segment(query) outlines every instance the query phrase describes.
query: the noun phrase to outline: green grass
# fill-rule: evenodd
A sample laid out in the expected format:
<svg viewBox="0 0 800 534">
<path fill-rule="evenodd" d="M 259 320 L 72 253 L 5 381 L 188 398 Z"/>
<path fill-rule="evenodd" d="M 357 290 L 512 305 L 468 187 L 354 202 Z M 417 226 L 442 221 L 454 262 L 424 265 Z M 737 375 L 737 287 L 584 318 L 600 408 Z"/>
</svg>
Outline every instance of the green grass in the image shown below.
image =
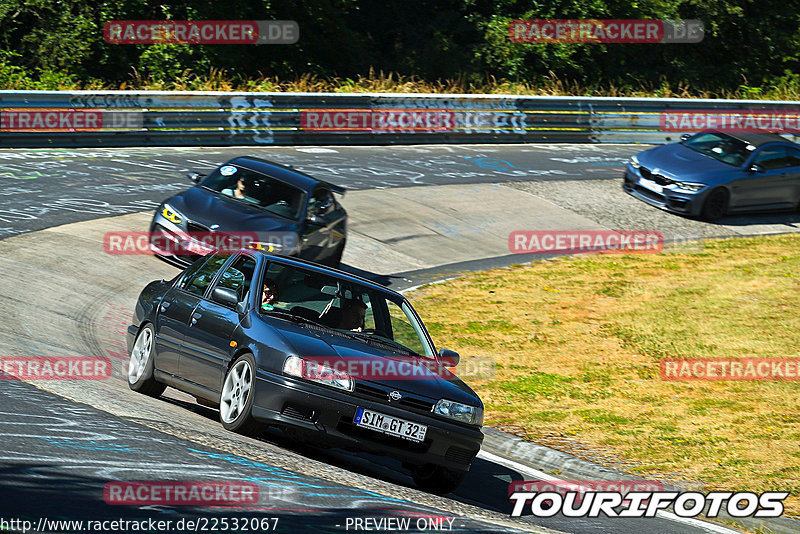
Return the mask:
<svg viewBox="0 0 800 534">
<path fill-rule="evenodd" d="M 480 273 L 422 288 L 408 295 L 440 344 L 461 352 L 463 362 L 477 356 L 497 359 L 497 372 L 493 377 L 470 382 L 485 402 L 487 425 L 519 428 L 530 440 L 580 455 L 592 450 L 591 460 L 606 456 L 610 466 L 622 462 L 639 475 L 702 482 L 707 489 L 765 491 L 776 488 L 800 488 L 800 382 L 677 382 L 660 380 L 659 363 L 662 358 L 749 357 L 800 357 L 800 235 L 790 235 L 706 241 L 700 252 L 626 256 L 612 255 L 575 256 Z M 800 513 L 800 498 L 797 491 L 786 501 L 787 513 Z"/>
</svg>

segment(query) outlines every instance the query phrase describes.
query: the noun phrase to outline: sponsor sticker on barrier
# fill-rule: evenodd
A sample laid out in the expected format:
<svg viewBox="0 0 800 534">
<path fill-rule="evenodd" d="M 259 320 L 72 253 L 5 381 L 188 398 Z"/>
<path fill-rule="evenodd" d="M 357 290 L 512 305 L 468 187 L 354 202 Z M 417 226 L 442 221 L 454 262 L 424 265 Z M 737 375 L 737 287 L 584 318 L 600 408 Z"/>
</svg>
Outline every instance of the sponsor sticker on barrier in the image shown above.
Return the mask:
<svg viewBox="0 0 800 534">
<path fill-rule="evenodd" d="M 1 356 L 0 361 L 0 380 L 22 380 L 26 381 L 45 380 L 105 380 L 111 377 L 112 371 L 112 364 L 110 358 L 103 356 L 99 357 L 79 356 L 51 356 L 47 357 L 35 356 Z"/>
<path fill-rule="evenodd" d="M 800 381 L 800 358 L 665 358 L 660 361 L 660 376 L 662 380 L 671 381 Z"/>
<path fill-rule="evenodd" d="M 664 238 L 662 233 L 657 231 L 614 231 L 600 230 L 578 231 L 521 231 L 510 232 L 508 240 L 509 251 L 515 254 L 569 254 L 592 253 L 656 253 L 661 252 L 664 246 Z"/>
<path fill-rule="evenodd" d="M 589 43 L 604 44 L 615 43 L 698 43 L 704 39 L 704 26 L 700 20 L 682 20 L 629 19 L 623 20 L 609 19 L 605 20 L 557 19 L 512 20 L 508 27 L 510 41 L 517 43 Z"/>
<path fill-rule="evenodd" d="M 133 481 L 129 482 L 110 482 L 104 485 L 103 498 L 107 505 L 134 505 L 138 506 L 151 505 L 221 506 L 240 506 L 257 504 L 259 500 L 259 485 L 250 482 L 208 481 Z"/>
<path fill-rule="evenodd" d="M 286 20 L 269 21 L 265 20 L 184 20 L 180 21 L 170 20 L 120 20 L 105 22 L 103 29 L 103 37 L 108 44 L 295 44 L 299 39 L 299 27 L 296 21 Z"/>
</svg>

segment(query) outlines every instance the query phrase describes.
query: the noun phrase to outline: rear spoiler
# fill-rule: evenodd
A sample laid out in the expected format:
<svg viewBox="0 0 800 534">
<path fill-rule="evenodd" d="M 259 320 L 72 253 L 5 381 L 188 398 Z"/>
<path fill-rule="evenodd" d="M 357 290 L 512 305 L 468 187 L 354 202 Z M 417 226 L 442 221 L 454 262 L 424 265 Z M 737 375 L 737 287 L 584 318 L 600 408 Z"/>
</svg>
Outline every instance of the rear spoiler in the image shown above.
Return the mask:
<svg viewBox="0 0 800 534">
<path fill-rule="evenodd" d="M 319 181 L 323 184 L 330 188 L 333 192 L 338 194 L 344 196 L 347 190 L 346 188 L 327 182 L 323 181 Z"/>
</svg>

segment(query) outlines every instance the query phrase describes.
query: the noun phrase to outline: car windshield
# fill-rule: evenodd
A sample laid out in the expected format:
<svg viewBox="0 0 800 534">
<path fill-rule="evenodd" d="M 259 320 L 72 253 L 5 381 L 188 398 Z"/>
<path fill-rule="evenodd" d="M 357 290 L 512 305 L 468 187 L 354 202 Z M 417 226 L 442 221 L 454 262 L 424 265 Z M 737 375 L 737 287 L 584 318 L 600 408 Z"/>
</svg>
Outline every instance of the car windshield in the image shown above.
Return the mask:
<svg viewBox="0 0 800 534">
<path fill-rule="evenodd" d="M 698 134 L 680 143 L 686 147 L 724 163 L 735 166 L 742 166 L 747 160 L 755 147 L 744 141 L 726 134 L 717 132 L 711 133 L 706 132 Z"/>
<path fill-rule="evenodd" d="M 286 218 L 295 220 L 299 219 L 303 205 L 304 194 L 302 190 L 271 177 L 242 167 L 228 164 L 221 167 L 210 174 L 200 182 L 200 186 L 224 195 L 232 200 L 256 207 Z"/>
<path fill-rule="evenodd" d="M 262 281 L 260 313 L 288 319 L 295 317 L 307 324 L 311 322 L 348 337 L 358 339 L 369 345 L 395 353 L 433 358 L 434 353 L 423 325 L 407 302 L 401 297 L 381 292 L 355 282 L 271 261 Z"/>
</svg>

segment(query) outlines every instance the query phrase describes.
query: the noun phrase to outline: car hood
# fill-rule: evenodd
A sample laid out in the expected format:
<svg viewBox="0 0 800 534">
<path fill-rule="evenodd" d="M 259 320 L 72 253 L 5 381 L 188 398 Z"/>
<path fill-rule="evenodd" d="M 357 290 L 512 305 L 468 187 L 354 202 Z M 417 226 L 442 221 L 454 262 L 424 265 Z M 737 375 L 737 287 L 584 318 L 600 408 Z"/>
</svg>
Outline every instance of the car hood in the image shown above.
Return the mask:
<svg viewBox="0 0 800 534">
<path fill-rule="evenodd" d="M 266 231 L 293 230 L 296 222 L 235 201 L 226 199 L 208 190 L 196 186 L 167 200 L 167 203 L 184 217 L 206 226 L 219 225 L 218 231 Z"/>
<path fill-rule="evenodd" d="M 679 143 L 659 146 L 648 150 L 636 155 L 640 164 L 652 172 L 658 169 L 658 173 L 669 177 L 685 179 L 690 177 L 694 179 L 712 178 L 718 174 L 729 174 L 739 168 L 719 161 L 690 149 Z"/>
<path fill-rule="evenodd" d="M 375 361 L 386 370 L 392 362 L 395 366 L 401 363 L 403 372 L 408 371 L 403 378 L 377 378 L 370 376 L 368 380 L 356 378 L 356 382 L 371 382 L 402 391 L 408 391 L 429 398 L 434 402 L 443 398 L 466 404 L 482 406 L 480 399 L 464 382 L 448 371 L 437 372 L 438 368 L 436 362 L 429 362 L 430 368 L 423 359 L 405 356 L 389 350 L 371 346 L 356 340 L 320 331 L 312 332 L 302 327 L 296 329 L 281 330 L 281 334 L 294 353 L 301 357 L 313 358 L 317 361 L 340 361 L 344 363 L 354 358 L 360 366 L 367 365 L 368 370 L 373 368 L 371 362 Z"/>
</svg>

